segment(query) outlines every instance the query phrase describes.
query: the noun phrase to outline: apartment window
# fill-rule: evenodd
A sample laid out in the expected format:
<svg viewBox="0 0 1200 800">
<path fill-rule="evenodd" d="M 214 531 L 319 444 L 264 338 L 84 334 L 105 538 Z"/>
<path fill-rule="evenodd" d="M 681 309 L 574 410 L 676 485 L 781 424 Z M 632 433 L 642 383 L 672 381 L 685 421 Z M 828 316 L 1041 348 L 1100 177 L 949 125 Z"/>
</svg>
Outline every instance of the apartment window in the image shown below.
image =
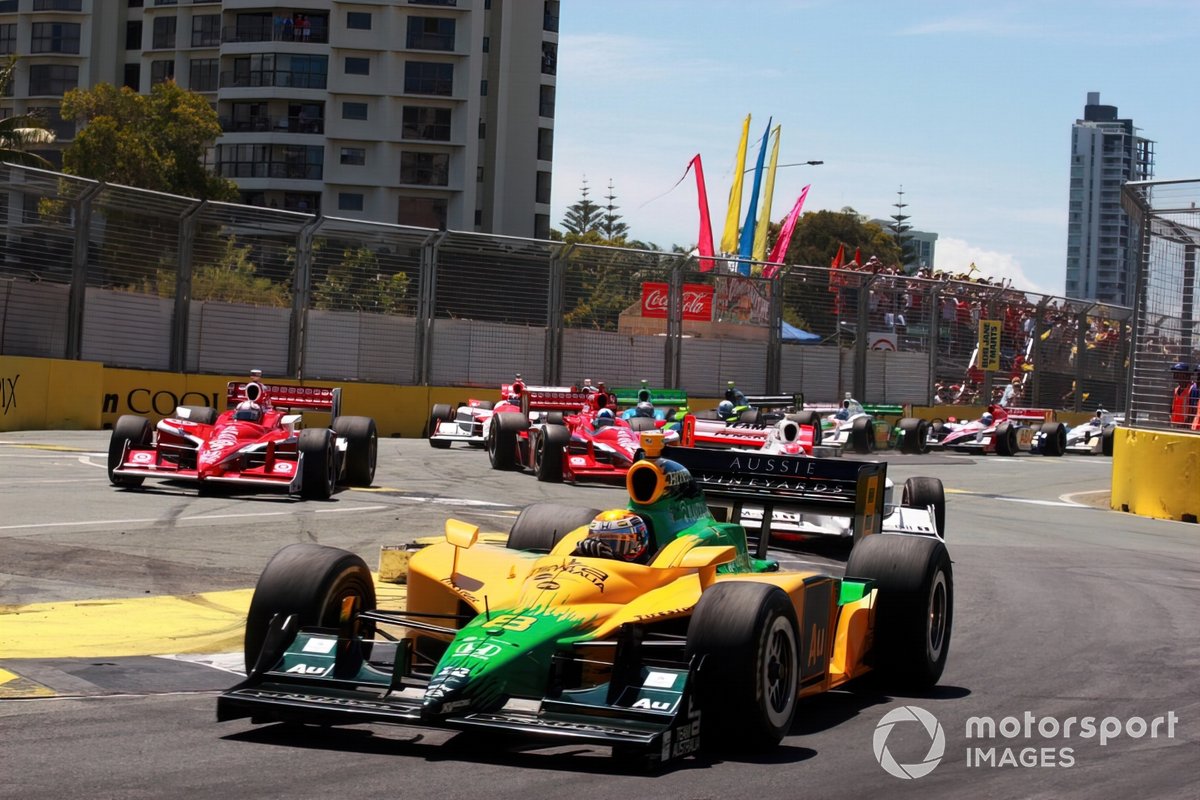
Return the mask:
<svg viewBox="0 0 1200 800">
<path fill-rule="evenodd" d="M 36 22 L 32 24 L 31 53 L 69 53 L 76 54 L 80 52 L 80 27 L 78 23 Z"/>
<path fill-rule="evenodd" d="M 371 30 L 372 26 L 372 14 L 367 12 L 347 12 L 346 25 L 347 29 L 364 30 Z"/>
<path fill-rule="evenodd" d="M 189 90 L 203 92 L 217 91 L 219 83 L 219 59 L 190 59 Z"/>
<path fill-rule="evenodd" d="M 402 152 L 401 160 L 400 182 L 407 184 L 442 186 L 448 185 L 449 155 L 444 153 Z"/>
<path fill-rule="evenodd" d="M 136 91 L 140 91 L 140 63 L 124 64 L 124 75 L 123 86 L 128 87 Z"/>
<path fill-rule="evenodd" d="M 540 88 L 539 115 L 546 118 L 554 118 L 555 113 L 556 87 L 552 85 L 542 85 Z"/>
<path fill-rule="evenodd" d="M 139 8 L 143 7 L 143 0 L 128 0 L 128 4 L 127 4 L 129 8 Z"/>
<path fill-rule="evenodd" d="M 553 130 L 546 128 L 538 128 L 537 159 L 547 161 L 553 160 Z"/>
<path fill-rule="evenodd" d="M 486 53 L 490 52 L 490 37 L 484 36 L 482 40 L 482 52 Z"/>
<path fill-rule="evenodd" d="M 453 64 L 409 61 L 405 65 L 405 76 L 404 89 L 405 93 L 450 96 L 453 91 Z"/>
<path fill-rule="evenodd" d="M 543 30 L 551 32 L 559 32 L 560 6 L 559 0 L 547 0 L 544 4 L 543 21 Z"/>
<path fill-rule="evenodd" d="M 445 230 L 447 222 L 447 200 L 439 198 L 400 197 L 398 205 L 397 223 L 401 225 L 440 229 Z"/>
<path fill-rule="evenodd" d="M 18 0 L 0 0 L 0 13 L 11 12 L 18 12 Z"/>
<path fill-rule="evenodd" d="M 543 214 L 534 214 L 534 238 L 539 239 L 550 239 L 550 220 L 549 215 Z"/>
<path fill-rule="evenodd" d="M 362 211 L 364 206 L 364 195 L 360 193 L 338 193 L 338 206 L 339 210 L 352 211 Z"/>
<path fill-rule="evenodd" d="M 556 75 L 557 53 L 557 45 L 552 42 L 544 42 L 542 46 L 543 53 L 542 60 L 542 73 L 549 75 Z"/>
<path fill-rule="evenodd" d="M 227 76 L 225 86 L 270 86 L 325 89 L 327 81 L 327 56 L 305 56 L 290 54 L 272 54 L 268 53 L 236 58 L 234 62 L 232 76 Z"/>
<path fill-rule="evenodd" d="M 340 163 L 344 165 L 356 165 L 360 166 L 365 165 L 365 156 L 366 152 L 365 148 L 351 147 L 342 147 L 340 150 Z"/>
<path fill-rule="evenodd" d="M 174 60 L 159 60 L 151 62 L 151 84 L 152 86 L 165 81 L 174 79 L 174 70 L 175 64 Z"/>
<path fill-rule="evenodd" d="M 125 50 L 138 50 L 142 49 L 142 41 L 143 25 L 141 21 L 129 21 L 126 23 Z"/>
<path fill-rule="evenodd" d="M 455 36 L 455 19 L 446 17 L 429 17 L 409 16 L 407 24 L 407 49 L 414 49 L 444 51 L 453 51 Z"/>
<path fill-rule="evenodd" d="M 82 11 L 82 0 L 34 0 L 32 10 L 35 11 Z"/>
<path fill-rule="evenodd" d="M 344 61 L 344 70 L 346 75 L 370 75 L 370 59 L 361 57 L 346 57 Z"/>
<path fill-rule="evenodd" d="M 58 64 L 42 65 L 35 64 L 29 67 L 29 94 L 35 96 L 41 95 L 62 96 L 66 91 L 78 87 L 78 67 L 73 65 L 62 65 Z"/>
<path fill-rule="evenodd" d="M 480 94 L 482 97 L 486 97 L 488 93 L 488 83 L 487 79 L 482 79 L 480 87 Z"/>
<path fill-rule="evenodd" d="M 63 120 L 60 111 L 60 107 L 34 107 L 28 109 L 29 113 L 39 118 L 48 129 L 54 132 L 57 139 L 64 141 L 73 139 L 76 131 L 75 120 Z"/>
<path fill-rule="evenodd" d="M 352 102 L 343 102 L 342 107 L 342 118 L 349 120 L 368 120 L 368 106 L 366 103 Z"/>
<path fill-rule="evenodd" d="M 169 49 L 175 47 L 176 35 L 176 16 L 161 16 L 154 19 L 153 30 L 152 49 Z"/>
<path fill-rule="evenodd" d="M 9 24 L 0 24 L 0 54 L 12 54 L 16 52 L 16 23 Z"/>
<path fill-rule="evenodd" d="M 551 202 L 551 173 L 547 171 L 538 171 L 537 174 L 535 198 L 535 202 L 539 203 L 548 204 Z"/>
<path fill-rule="evenodd" d="M 413 106 L 405 106 L 402 113 L 402 138 L 407 139 L 430 141 L 451 141 L 451 109 L 444 108 Z"/>
<path fill-rule="evenodd" d="M 447 6 L 452 7 L 457 5 L 457 0 L 409 0 L 409 3 L 415 5 L 442 6 Z"/>
<path fill-rule="evenodd" d="M 230 131 L 267 131 L 270 127 L 270 120 L 266 103 L 260 102 L 238 102 L 232 104 L 231 110 L 232 116 Z"/>
<path fill-rule="evenodd" d="M 192 32 L 191 43 L 192 47 L 214 47 L 220 44 L 220 27 L 221 20 L 220 15 L 202 15 L 194 16 L 192 22 Z"/>
</svg>

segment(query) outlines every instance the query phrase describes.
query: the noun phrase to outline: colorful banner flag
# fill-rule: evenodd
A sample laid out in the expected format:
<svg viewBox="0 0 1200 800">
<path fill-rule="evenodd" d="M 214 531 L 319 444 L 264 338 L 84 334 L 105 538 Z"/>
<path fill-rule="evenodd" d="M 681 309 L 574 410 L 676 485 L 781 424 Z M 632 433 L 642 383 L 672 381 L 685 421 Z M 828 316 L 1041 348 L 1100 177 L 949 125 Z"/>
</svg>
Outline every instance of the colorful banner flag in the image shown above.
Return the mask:
<svg viewBox="0 0 1200 800">
<path fill-rule="evenodd" d="M 779 236 L 767 260 L 774 263 L 769 264 L 764 268 L 763 277 L 772 278 L 779 270 L 782 263 L 786 257 L 787 252 L 793 232 L 810 187 L 806 185 L 803 189 L 796 203 L 781 227 Z"/>
<path fill-rule="evenodd" d="M 715 265 L 711 257 L 714 253 L 710 214 L 705 182 L 700 154 L 697 154 L 689 164 L 689 169 L 694 167 L 697 185 L 699 212 L 699 218 L 698 251 L 701 257 L 699 261 L 699 268 L 701 272 L 711 271 Z"/>
<path fill-rule="evenodd" d="M 856 247 L 853 263 L 857 266 L 861 266 L 862 264 L 860 249 Z"/>
<path fill-rule="evenodd" d="M 757 226 L 755 230 L 752 254 L 753 259 L 760 262 L 766 260 L 766 245 L 772 205 L 774 186 L 779 151 L 781 126 L 776 126 L 774 132 L 774 140 L 767 172 L 766 184 L 764 189 L 762 206 L 758 218 Z"/>
<path fill-rule="evenodd" d="M 770 118 L 764 131 L 754 172 L 753 186 L 745 220 L 741 233 L 738 251 L 740 259 L 738 265 L 738 273 L 749 277 L 751 269 L 749 260 L 752 254 L 756 217 L 767 145 L 771 124 Z"/>
<path fill-rule="evenodd" d="M 843 266 L 845 253 L 845 248 L 844 243 L 840 243 L 839 248 L 834 258 L 831 263 L 831 269 L 839 269 Z"/>
<path fill-rule="evenodd" d="M 979 367 L 986 372 L 994 372 L 1000 369 L 1000 357 L 1002 324 L 1001 320 L 980 319 L 978 325 L 978 357 Z"/>
<path fill-rule="evenodd" d="M 725 253 L 733 253 L 737 251 L 738 243 L 738 226 L 740 214 L 743 179 L 745 168 L 745 160 L 751 116 L 748 114 L 743 124 L 743 130 L 735 161 L 733 181 L 729 196 L 729 206 L 721 243 L 721 250 Z"/>
</svg>

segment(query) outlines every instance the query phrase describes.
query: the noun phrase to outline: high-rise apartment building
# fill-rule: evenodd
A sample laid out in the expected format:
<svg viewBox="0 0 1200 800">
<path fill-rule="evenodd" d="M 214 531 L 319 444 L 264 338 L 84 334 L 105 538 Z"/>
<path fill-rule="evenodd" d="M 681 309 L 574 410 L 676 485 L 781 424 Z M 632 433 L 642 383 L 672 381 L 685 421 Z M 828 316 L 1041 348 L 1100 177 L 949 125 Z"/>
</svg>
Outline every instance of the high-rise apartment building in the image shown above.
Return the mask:
<svg viewBox="0 0 1200 800">
<path fill-rule="evenodd" d="M 1099 92 L 1088 92 L 1083 118 L 1076 120 L 1072 128 L 1069 208 L 1065 295 L 1069 297 L 1127 306 L 1133 306 L 1137 265 L 1137 235 L 1121 205 L 1121 185 L 1126 181 L 1151 179 L 1154 167 L 1154 142 L 1139 135 L 1131 119 L 1118 119 L 1116 106 L 1101 105 Z"/>
<path fill-rule="evenodd" d="M 63 143 L 75 136 L 74 124 L 61 122 L 57 112 L 64 91 L 106 82 L 147 93 L 155 83 L 170 79 L 211 99 L 224 130 L 211 155 L 213 168 L 238 184 L 246 203 L 357 219 L 548 238 L 559 0 L 295 0 L 273 4 L 268 0 L 0 0 L 0 55 L 19 55 L 17 76 L 8 96 L 0 97 L 0 116 L 41 109 Z"/>
</svg>

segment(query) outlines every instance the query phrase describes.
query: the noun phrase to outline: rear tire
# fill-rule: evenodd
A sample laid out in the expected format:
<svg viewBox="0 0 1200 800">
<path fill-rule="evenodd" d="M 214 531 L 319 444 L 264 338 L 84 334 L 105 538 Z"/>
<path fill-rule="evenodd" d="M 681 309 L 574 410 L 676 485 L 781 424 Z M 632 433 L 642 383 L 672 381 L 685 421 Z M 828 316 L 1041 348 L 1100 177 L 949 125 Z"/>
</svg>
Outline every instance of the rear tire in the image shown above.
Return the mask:
<svg viewBox="0 0 1200 800">
<path fill-rule="evenodd" d="M 869 417 L 859 417 L 853 421 L 849 439 L 853 450 L 860 454 L 868 454 L 874 450 L 874 433 L 872 421 Z"/>
<path fill-rule="evenodd" d="M 517 412 L 500 412 L 492 418 L 486 443 L 490 464 L 494 470 L 511 470 L 517 466 L 516 450 L 518 433 L 529 429 L 529 421 L 525 416 Z"/>
<path fill-rule="evenodd" d="M 566 426 L 556 425 L 545 425 L 536 435 L 536 445 L 534 445 L 534 471 L 538 481 L 559 483 L 564 479 L 564 453 L 566 444 L 570 441 L 571 435 Z"/>
<path fill-rule="evenodd" d="M 994 435 L 996 442 L 996 451 L 999 456 L 1013 456 L 1018 452 L 1017 437 L 1017 432 L 1015 426 L 1008 422 L 1002 422 L 995 428 Z"/>
<path fill-rule="evenodd" d="M 144 483 L 144 477 L 115 475 L 113 471 L 122 465 L 122 457 L 127 445 L 131 448 L 146 448 L 152 443 L 153 435 L 152 428 L 148 419 L 137 415 L 123 415 L 116 421 L 110 440 L 107 463 L 108 476 L 112 485 L 125 488 L 136 488 Z"/>
<path fill-rule="evenodd" d="M 1112 456 L 1114 451 L 1115 431 L 1111 429 L 1101 433 L 1102 441 L 1101 449 L 1104 456 Z"/>
<path fill-rule="evenodd" d="M 265 642 L 270 623 L 275 614 L 297 615 L 299 626 L 338 627 L 343 599 L 350 596 L 359 597 L 359 611 L 375 610 L 376 594 L 370 571 L 362 558 L 345 550 L 308 543 L 299 543 L 284 547 L 273 556 L 258 579 L 247 615 L 244 642 L 244 658 L 247 675 L 253 670 Z M 371 635 L 373 626 L 362 631 L 366 635 Z"/>
<path fill-rule="evenodd" d="M 628 420 L 630 427 L 634 432 L 651 431 L 657 430 L 658 426 L 653 418 L 643 417 L 633 417 Z"/>
<path fill-rule="evenodd" d="M 1060 422 L 1049 422 L 1042 425 L 1041 430 L 1043 436 L 1041 450 L 1043 455 L 1058 457 L 1063 456 L 1066 451 L 1067 432 L 1064 424 Z"/>
<path fill-rule="evenodd" d="M 899 426 L 903 435 L 900 449 L 902 453 L 921 454 L 928 452 L 929 421 L 919 418 L 905 418 L 900 420 Z"/>
<path fill-rule="evenodd" d="M 946 535 L 945 518 L 946 508 L 944 488 L 942 483 L 938 478 L 924 477 L 913 477 L 906 480 L 904 487 L 902 506 L 912 508 L 925 508 L 932 506 L 934 510 L 934 519 L 937 532 L 944 539 Z"/>
<path fill-rule="evenodd" d="M 845 576 L 873 580 L 878 591 L 875 613 L 874 645 L 869 656 L 871 665 L 886 681 L 905 688 L 927 689 L 936 684 L 944 669 L 950 644 L 953 616 L 953 579 L 951 562 L 944 543 L 935 538 L 897 534 L 880 534 L 865 537 L 856 544 L 847 561 Z"/>
<path fill-rule="evenodd" d="M 539 503 L 525 507 L 511 527 L 506 546 L 510 549 L 542 553 L 548 553 L 566 534 L 588 524 L 601 512 L 597 509 L 586 508 L 550 503 Z"/>
<path fill-rule="evenodd" d="M 794 413 L 789 415 L 797 424 L 803 426 L 808 425 L 814 428 L 813 442 L 814 446 L 820 445 L 822 441 L 822 429 L 820 416 L 816 411 L 809 410 Z"/>
<path fill-rule="evenodd" d="M 798 625 L 790 598 L 781 588 L 770 584 L 746 581 L 720 582 L 703 591 L 689 622 L 686 647 L 688 656 L 703 656 L 696 687 L 703 715 L 701 742 L 727 750 L 760 750 L 777 745 L 790 730 L 796 710 L 800 669 Z"/>
<path fill-rule="evenodd" d="M 377 426 L 373 418 L 357 416 L 336 417 L 332 423 L 333 430 L 340 436 L 346 438 L 347 442 L 345 471 L 347 483 L 352 486 L 369 487 L 372 483 L 376 470 L 378 446 Z"/>
<path fill-rule="evenodd" d="M 300 433 L 298 449 L 301 456 L 301 496 L 306 499 L 329 499 L 334 491 L 336 480 L 336 456 L 333 432 L 328 429 L 314 429 L 303 429 Z"/>
</svg>

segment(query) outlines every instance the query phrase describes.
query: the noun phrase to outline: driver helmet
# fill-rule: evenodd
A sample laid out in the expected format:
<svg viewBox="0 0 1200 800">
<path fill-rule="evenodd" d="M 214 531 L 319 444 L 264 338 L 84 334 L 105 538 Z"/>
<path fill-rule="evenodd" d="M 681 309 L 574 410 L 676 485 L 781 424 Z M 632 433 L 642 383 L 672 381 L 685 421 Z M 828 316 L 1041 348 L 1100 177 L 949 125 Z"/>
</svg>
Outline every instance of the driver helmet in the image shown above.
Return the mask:
<svg viewBox="0 0 1200 800">
<path fill-rule="evenodd" d="M 238 404 L 235 410 L 234 419 L 239 421 L 260 422 L 262 417 L 262 407 L 258 404 L 252 401 L 247 400 Z"/>
<path fill-rule="evenodd" d="M 598 419 L 614 419 L 614 414 L 611 408 L 604 407 L 599 410 L 596 415 Z"/>
<path fill-rule="evenodd" d="M 720 417 L 725 418 L 730 416 L 733 414 L 734 406 L 730 400 L 722 400 L 717 407 L 717 412 Z"/>
<path fill-rule="evenodd" d="M 985 425 L 990 425 L 994 420 L 993 414 L 990 412 L 984 412 L 981 418 L 981 422 Z"/>
<path fill-rule="evenodd" d="M 589 524 L 588 538 L 601 541 L 608 545 L 615 558 L 630 562 L 638 560 L 648 554 L 650 547 L 650 537 L 649 530 L 644 520 L 634 512 L 622 509 L 615 509 L 602 512 Z"/>
<path fill-rule="evenodd" d="M 636 415 L 640 417 L 648 417 L 652 418 L 654 415 L 654 405 L 648 401 L 642 401 L 636 404 Z"/>
</svg>

